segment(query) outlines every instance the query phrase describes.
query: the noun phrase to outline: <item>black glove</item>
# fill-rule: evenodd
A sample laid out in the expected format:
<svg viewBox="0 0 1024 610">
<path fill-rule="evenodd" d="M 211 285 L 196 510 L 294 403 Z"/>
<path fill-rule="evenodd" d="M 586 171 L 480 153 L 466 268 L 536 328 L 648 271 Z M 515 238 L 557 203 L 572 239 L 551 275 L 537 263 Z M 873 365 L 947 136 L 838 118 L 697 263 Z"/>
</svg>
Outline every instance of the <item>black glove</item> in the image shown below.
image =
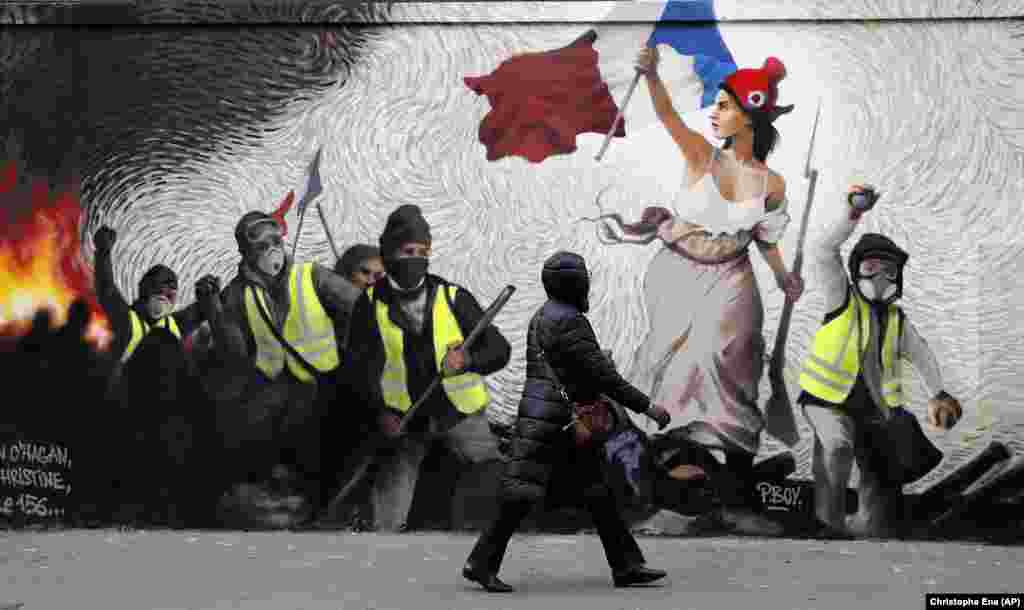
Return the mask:
<svg viewBox="0 0 1024 610">
<path fill-rule="evenodd" d="M 663 430 L 671 422 L 671 416 L 665 408 L 659 404 L 655 403 L 651 403 L 651 405 L 648 409 L 645 414 L 659 425 L 659 430 Z"/>
<path fill-rule="evenodd" d="M 206 275 L 196 282 L 195 288 L 197 299 L 201 300 L 205 300 L 220 294 L 221 289 L 219 278 L 213 275 Z"/>
<path fill-rule="evenodd" d="M 97 253 L 110 253 L 116 241 L 117 237 L 116 231 L 107 226 L 102 226 L 94 235 L 93 241 L 95 249 Z"/>
</svg>

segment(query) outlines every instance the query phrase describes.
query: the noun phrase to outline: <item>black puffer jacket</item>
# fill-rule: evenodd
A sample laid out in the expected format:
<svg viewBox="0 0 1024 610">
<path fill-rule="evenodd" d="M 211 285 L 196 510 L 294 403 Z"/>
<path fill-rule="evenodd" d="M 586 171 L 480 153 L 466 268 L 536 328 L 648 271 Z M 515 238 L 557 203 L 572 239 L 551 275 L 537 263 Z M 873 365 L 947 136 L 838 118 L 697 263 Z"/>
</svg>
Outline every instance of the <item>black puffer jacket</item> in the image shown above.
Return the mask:
<svg viewBox="0 0 1024 610">
<path fill-rule="evenodd" d="M 550 298 L 534 315 L 528 331 L 526 381 L 518 411 L 518 417 L 506 463 L 503 492 L 508 496 L 538 499 L 545 495 L 555 467 L 582 461 L 574 458 L 571 432 L 562 430 L 571 420 L 570 407 L 561 397 L 546 367 L 540 359 L 540 347 L 544 348 L 548 360 L 572 400 L 588 401 L 602 394 L 638 413 L 646 411 L 650 404 L 649 398 L 624 379 L 602 352 L 592 327 L 581 311 L 586 309 L 586 292 L 589 288 L 583 258 L 571 253 L 558 253 L 545 264 L 545 287 Z M 553 268 L 559 269 L 559 273 L 548 273 Z"/>
</svg>

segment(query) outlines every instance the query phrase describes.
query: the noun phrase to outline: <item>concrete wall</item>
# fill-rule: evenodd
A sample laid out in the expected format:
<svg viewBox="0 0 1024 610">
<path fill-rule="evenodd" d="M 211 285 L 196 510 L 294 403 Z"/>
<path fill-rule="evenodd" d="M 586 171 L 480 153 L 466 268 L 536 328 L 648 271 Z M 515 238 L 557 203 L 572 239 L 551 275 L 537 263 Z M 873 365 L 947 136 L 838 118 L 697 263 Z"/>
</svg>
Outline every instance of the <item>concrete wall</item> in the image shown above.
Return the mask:
<svg viewBox="0 0 1024 610">
<path fill-rule="evenodd" d="M 519 290 L 496 322 L 513 344 L 513 363 L 488 381 L 496 400 L 489 417 L 509 422 L 523 382 L 526 321 L 544 298 L 539 272 L 542 261 L 558 248 L 584 253 L 593 268 L 592 321 L 602 342 L 634 378 L 633 355 L 648 333 L 678 330 L 649 328 L 643 290 L 656 248 L 606 247 L 580 218 L 596 213 L 596 194 L 608 186 L 607 205 L 636 218 L 646 205 L 670 203 L 679 187 L 680 161 L 669 136 L 657 125 L 613 142 L 607 159 L 593 160 L 601 135 L 581 135 L 578 152 L 533 164 L 516 157 L 489 163 L 476 131 L 490 105 L 465 87 L 462 77 L 487 74 L 513 54 L 556 48 L 574 39 L 608 10 L 607 3 L 396 3 L 385 18 L 397 26 L 372 30 L 326 71 L 338 80 L 324 89 L 294 81 L 279 91 L 282 106 L 229 133 L 192 134 L 187 117 L 204 114 L 201 104 L 226 104 L 211 94 L 196 107 L 170 108 L 180 91 L 173 86 L 148 106 L 155 122 L 163 111 L 177 119 L 147 145 L 130 147 L 83 176 L 86 235 L 105 222 L 121 233 L 115 273 L 128 296 L 143 271 L 159 261 L 178 269 L 185 301 L 201 274 L 218 273 L 225 281 L 234 275 L 238 257 L 231 232 L 238 217 L 249 209 L 273 210 L 289 190 L 301 188 L 308 160 L 322 147 L 323 209 L 337 245 L 376 241 L 388 213 L 402 203 L 418 203 L 434 228 L 432 271 L 465 285 L 486 302 L 510 282 Z M 903 305 L 940 360 L 946 388 L 964 404 L 964 420 L 949 433 L 930 433 L 948 459 L 925 485 L 997 438 L 1019 451 L 1023 448 L 1020 369 L 1024 364 L 1021 275 L 1024 184 L 1024 44 L 1020 22 L 993 19 L 1022 12 L 1019 2 L 808 2 L 795 6 L 782 2 L 718 3 L 722 34 L 741 67 L 758 67 L 768 54 L 784 59 L 789 75 L 781 86 L 781 101 L 797 108 L 777 122 L 783 141 L 768 163 L 787 179 L 792 222 L 781 247 L 790 263 L 805 202 L 804 160 L 816 104 L 821 100 L 822 115 L 813 165 L 821 171 L 807 239 L 811 246 L 844 210 L 842 195 L 851 181 L 872 182 L 885 191 L 885 199 L 860 229 L 885 233 L 910 252 Z M 811 276 L 796 311 L 787 349 L 791 395 L 796 396 L 795 374 L 824 312 Z M 187 82 L 187 44 L 167 34 L 151 33 L 153 55 L 167 52 L 153 72 L 175 70 Z M 303 227 L 297 257 L 334 264 L 323 225 L 310 213 Z M 764 263 L 753 254 L 764 300 L 766 341 L 771 346 L 783 300 Z M 804 440 L 797 449 L 800 475 L 809 475 L 810 432 L 800 417 Z M 910 408 L 923 418 L 927 396 L 919 379 L 912 376 Z M 285 36 L 271 29 L 234 33 L 241 52 L 254 39 Z M 295 54 L 322 39 L 317 32 L 288 33 Z M 638 116 L 651 110 L 642 87 L 629 106 Z M 51 34 L 18 32 L 17 49 Z M 199 68 L 232 61 L 225 55 L 206 54 Z M 268 66 L 253 63 L 251 77 L 275 78 Z M 117 96 L 91 90 L 87 79 L 74 89 L 87 96 Z M 87 152 L 92 128 L 99 142 L 101 124 L 80 130 Z M 686 115 L 698 129 L 707 130 L 705 113 Z M 123 180 L 111 171 L 117 162 L 131 170 Z M 215 34 L 194 34 L 196 50 Z M 772 454 L 782 447 L 768 439 L 761 451 Z M 287 218 L 293 239 L 298 222 L 293 210 Z M 20 137 L 27 141 L 36 127 L 26 124 Z M 224 81 L 241 78 L 237 65 Z M 130 120 L 143 125 L 136 107 Z"/>
</svg>

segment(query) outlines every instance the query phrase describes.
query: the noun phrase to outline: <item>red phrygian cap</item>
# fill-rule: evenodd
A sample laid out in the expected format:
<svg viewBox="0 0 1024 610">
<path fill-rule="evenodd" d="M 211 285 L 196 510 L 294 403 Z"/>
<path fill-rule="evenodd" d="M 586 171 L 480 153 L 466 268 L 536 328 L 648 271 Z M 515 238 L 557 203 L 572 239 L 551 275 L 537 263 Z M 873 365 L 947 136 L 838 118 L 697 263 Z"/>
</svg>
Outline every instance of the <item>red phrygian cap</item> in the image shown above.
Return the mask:
<svg viewBox="0 0 1024 610">
<path fill-rule="evenodd" d="M 786 77 L 786 69 L 782 61 L 775 57 L 768 57 L 762 67 L 757 69 L 739 69 L 725 79 L 723 85 L 735 95 L 745 110 L 751 113 L 767 115 L 772 120 L 778 116 L 789 112 L 793 109 L 793 105 L 781 107 L 777 105 L 778 95 L 778 83 Z"/>
</svg>

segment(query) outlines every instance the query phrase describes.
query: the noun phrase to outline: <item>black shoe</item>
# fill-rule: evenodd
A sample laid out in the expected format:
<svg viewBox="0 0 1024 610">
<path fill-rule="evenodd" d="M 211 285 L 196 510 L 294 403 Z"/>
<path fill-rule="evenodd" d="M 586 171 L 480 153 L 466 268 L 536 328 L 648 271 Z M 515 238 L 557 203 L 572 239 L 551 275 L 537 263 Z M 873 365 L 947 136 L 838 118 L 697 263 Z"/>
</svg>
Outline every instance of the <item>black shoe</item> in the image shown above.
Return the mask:
<svg viewBox="0 0 1024 610">
<path fill-rule="evenodd" d="M 515 589 L 499 579 L 496 574 L 492 574 L 484 572 L 475 568 L 468 563 L 463 569 L 462 574 L 464 578 L 477 583 L 481 585 L 486 591 L 496 593 L 504 593 L 513 592 Z"/>
<path fill-rule="evenodd" d="M 663 578 L 667 576 L 667 572 L 652 569 L 642 566 L 635 566 L 626 570 L 614 572 L 613 577 L 615 587 L 627 587 L 636 585 L 647 584 Z"/>
</svg>

